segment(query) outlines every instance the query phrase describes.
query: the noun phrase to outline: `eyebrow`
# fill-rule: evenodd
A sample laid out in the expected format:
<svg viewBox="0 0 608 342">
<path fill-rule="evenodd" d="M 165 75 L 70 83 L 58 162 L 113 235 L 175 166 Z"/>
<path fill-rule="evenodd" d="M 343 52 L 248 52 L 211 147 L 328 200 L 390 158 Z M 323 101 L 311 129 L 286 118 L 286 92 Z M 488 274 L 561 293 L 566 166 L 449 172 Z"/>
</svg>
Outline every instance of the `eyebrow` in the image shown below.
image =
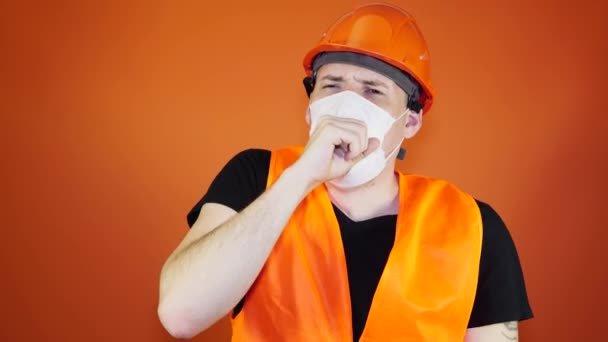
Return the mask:
<svg viewBox="0 0 608 342">
<path fill-rule="evenodd" d="M 327 80 L 335 82 L 343 82 L 344 80 L 345 79 L 341 76 L 327 75 L 323 77 L 322 76 L 321 80 Z"/>
<path fill-rule="evenodd" d="M 379 80 L 361 79 L 354 78 L 356 79 L 354 80 L 365 85 L 375 87 L 383 87 L 387 89 L 388 89 L 388 86 L 383 82 Z M 343 82 L 344 78 L 341 76 L 337 76 L 329 74 L 321 78 L 321 80 L 328 80 L 334 82 Z"/>
<path fill-rule="evenodd" d="M 383 82 L 379 80 L 367 80 L 363 79 L 363 80 L 355 78 L 356 81 L 364 84 L 365 85 L 375 87 L 383 87 L 388 90 L 388 86 Z"/>
</svg>

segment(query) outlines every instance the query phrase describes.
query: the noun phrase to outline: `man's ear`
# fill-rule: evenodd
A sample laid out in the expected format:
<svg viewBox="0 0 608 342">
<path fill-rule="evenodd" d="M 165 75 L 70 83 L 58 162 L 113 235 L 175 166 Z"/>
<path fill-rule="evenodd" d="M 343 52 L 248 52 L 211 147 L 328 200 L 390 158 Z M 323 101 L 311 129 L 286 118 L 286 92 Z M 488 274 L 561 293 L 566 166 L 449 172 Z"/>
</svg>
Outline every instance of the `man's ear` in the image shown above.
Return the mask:
<svg viewBox="0 0 608 342">
<path fill-rule="evenodd" d="M 405 139 L 411 139 L 417 134 L 420 129 L 422 125 L 423 110 L 422 109 L 418 112 L 415 112 L 408 109 L 408 113 L 406 115 L 406 123 L 404 129 L 404 135 Z"/>
</svg>

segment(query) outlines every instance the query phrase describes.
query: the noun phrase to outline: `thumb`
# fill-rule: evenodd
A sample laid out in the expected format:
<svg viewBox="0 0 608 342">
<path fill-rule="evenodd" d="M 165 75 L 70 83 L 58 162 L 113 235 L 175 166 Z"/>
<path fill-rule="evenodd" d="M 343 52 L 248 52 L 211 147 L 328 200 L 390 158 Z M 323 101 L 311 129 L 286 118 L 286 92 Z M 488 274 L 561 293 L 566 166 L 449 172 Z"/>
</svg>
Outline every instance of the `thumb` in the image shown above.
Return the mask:
<svg viewBox="0 0 608 342">
<path fill-rule="evenodd" d="M 363 154 L 368 155 L 376 150 L 376 149 L 380 147 L 380 143 L 379 139 L 375 138 L 370 138 L 368 141 L 368 145 L 367 149 L 363 152 Z"/>
<path fill-rule="evenodd" d="M 376 138 L 372 138 L 368 139 L 368 144 L 367 149 L 360 154 L 356 157 L 352 159 L 353 164 L 358 162 L 373 152 L 378 148 L 380 147 L 380 141 Z"/>
</svg>

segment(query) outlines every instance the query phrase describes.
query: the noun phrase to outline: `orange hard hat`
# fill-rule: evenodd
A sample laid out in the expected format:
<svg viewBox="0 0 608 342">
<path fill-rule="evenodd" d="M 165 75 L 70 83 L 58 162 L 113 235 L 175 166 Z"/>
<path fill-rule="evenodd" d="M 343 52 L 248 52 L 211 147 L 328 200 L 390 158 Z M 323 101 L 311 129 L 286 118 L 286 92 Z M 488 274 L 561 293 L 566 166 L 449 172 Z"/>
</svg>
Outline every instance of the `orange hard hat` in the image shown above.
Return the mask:
<svg viewBox="0 0 608 342">
<path fill-rule="evenodd" d="M 412 15 L 405 11 L 393 5 L 378 3 L 374 3 L 361 6 L 346 14 L 336 21 L 323 35 L 319 43 L 306 54 L 303 62 L 307 78 L 311 82 L 307 87 L 310 93 L 314 82 L 315 59 L 321 55 L 329 53 L 344 52 L 380 61 L 390 69 L 396 69 L 414 79 L 421 89 L 417 94 L 413 94 L 404 89 L 409 96 L 416 95 L 419 107 L 424 109 L 423 113 L 427 113 L 432 105 L 435 93 L 430 77 L 430 56 L 426 42 Z"/>
</svg>

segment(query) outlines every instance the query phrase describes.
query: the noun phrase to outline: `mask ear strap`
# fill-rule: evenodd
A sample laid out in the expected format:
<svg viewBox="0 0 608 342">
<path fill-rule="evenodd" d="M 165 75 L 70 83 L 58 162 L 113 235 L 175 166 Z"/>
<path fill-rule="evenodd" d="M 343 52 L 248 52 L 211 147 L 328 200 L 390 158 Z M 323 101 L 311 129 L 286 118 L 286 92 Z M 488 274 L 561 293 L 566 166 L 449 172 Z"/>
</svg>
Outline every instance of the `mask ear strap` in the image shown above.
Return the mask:
<svg viewBox="0 0 608 342">
<path fill-rule="evenodd" d="M 406 149 L 399 147 L 399 151 L 397 154 L 397 159 L 400 160 L 404 160 L 404 159 L 406 155 Z M 407 113 L 408 109 L 406 109 L 396 120 L 396 121 L 400 119 Z M 400 144 L 403 143 L 403 139 Z"/>
<path fill-rule="evenodd" d="M 404 139 L 402 139 L 400 143 L 393 149 L 391 151 L 385 158 L 387 160 L 391 158 L 391 156 L 397 152 L 397 159 L 403 160 L 403 159 L 405 156 L 406 150 L 402 148 L 401 147 L 401 143 L 402 145 Z"/>
</svg>

